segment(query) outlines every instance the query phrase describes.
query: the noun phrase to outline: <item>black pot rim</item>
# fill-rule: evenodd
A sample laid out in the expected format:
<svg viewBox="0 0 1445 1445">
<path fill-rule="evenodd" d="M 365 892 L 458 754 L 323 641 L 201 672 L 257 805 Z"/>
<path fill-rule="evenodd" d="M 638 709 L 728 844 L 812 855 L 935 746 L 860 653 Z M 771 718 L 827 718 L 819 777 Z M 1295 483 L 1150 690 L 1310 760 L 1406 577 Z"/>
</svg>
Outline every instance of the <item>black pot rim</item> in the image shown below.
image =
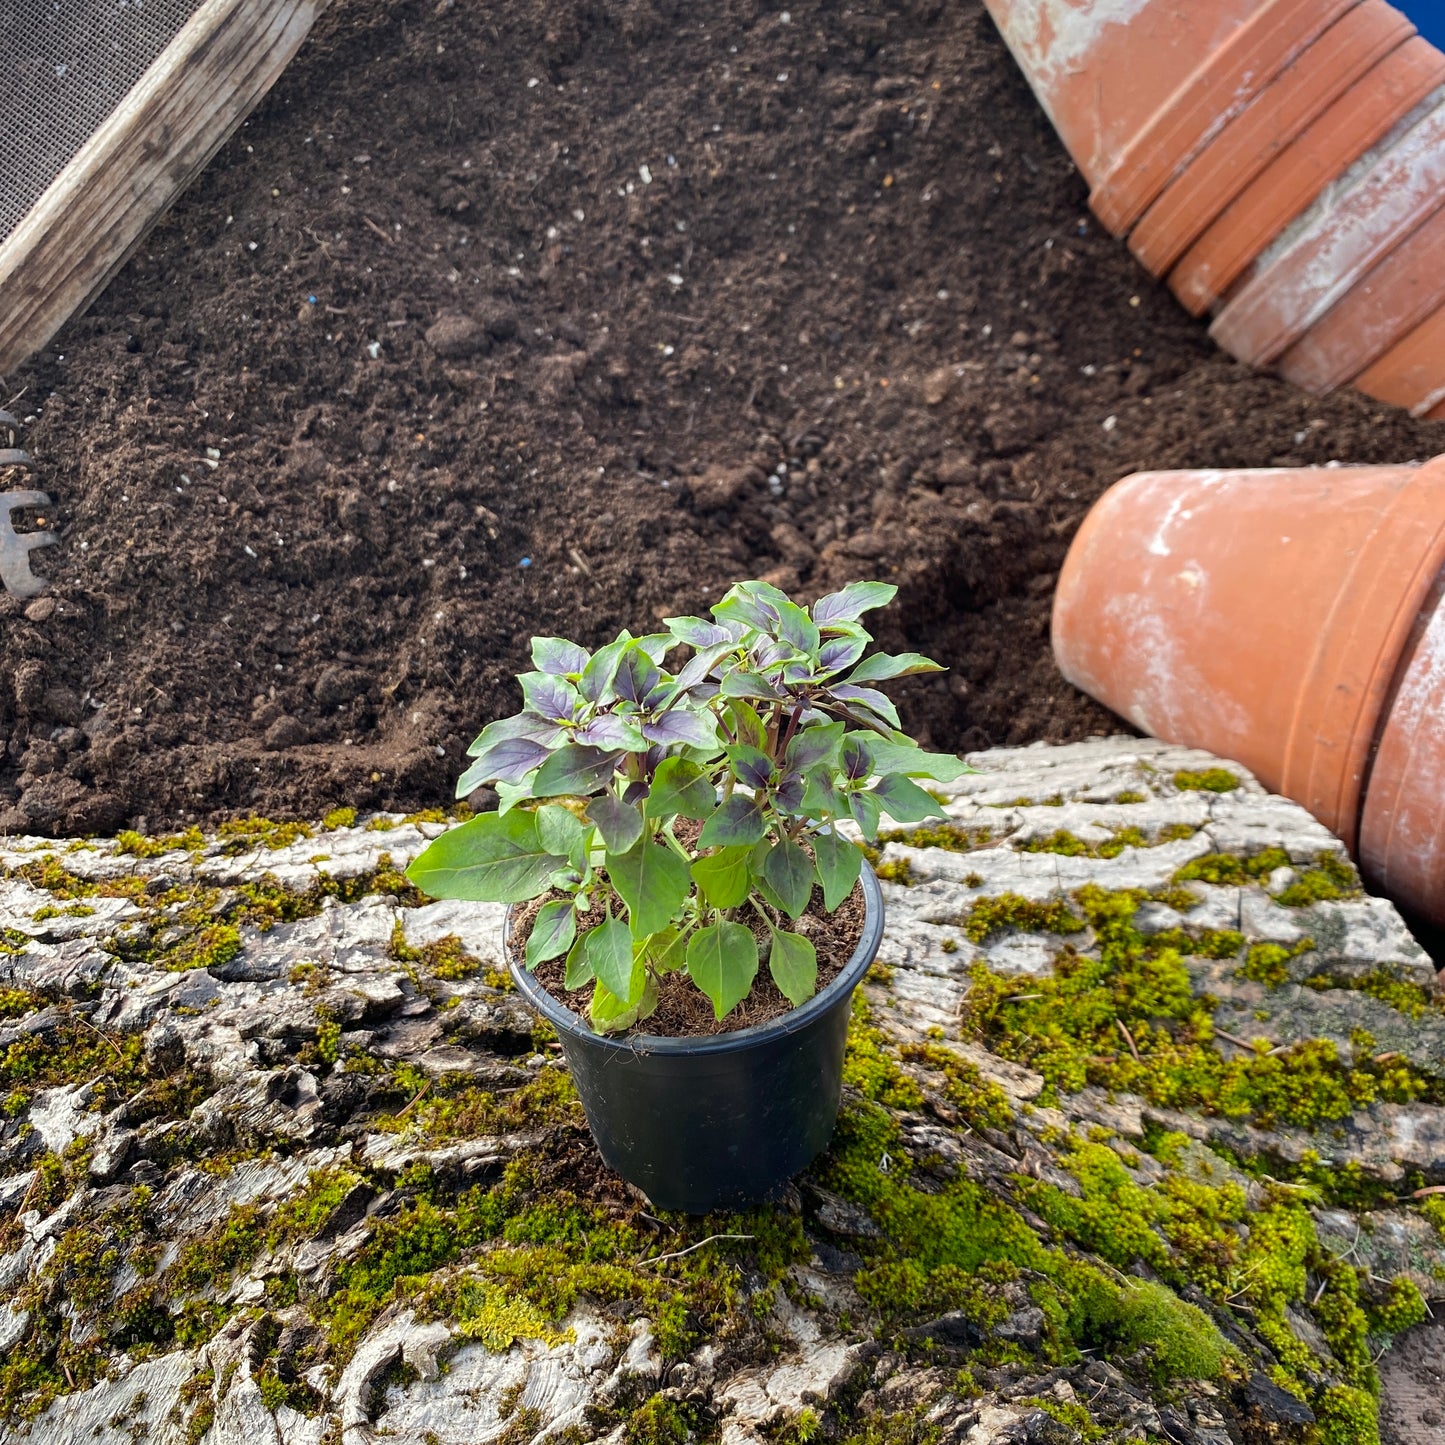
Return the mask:
<svg viewBox="0 0 1445 1445">
<path fill-rule="evenodd" d="M 734 1052 L 799 1032 L 833 1007 L 840 995 L 852 993 L 876 955 L 883 935 L 884 909 L 881 891 L 875 874 L 865 858 L 860 878 L 865 902 L 864 928 L 852 956 L 832 981 L 803 1004 L 770 1021 L 738 1030 L 703 1036 L 680 1037 L 627 1033 L 618 1036 L 598 1034 L 589 1023 L 550 994 L 512 955 L 510 935 L 514 905 L 508 908 L 503 930 L 503 946 L 509 972 L 519 992 L 554 1028 L 585 1040 L 589 1047 L 624 1054 L 677 1054 L 710 1055 Z"/>
</svg>

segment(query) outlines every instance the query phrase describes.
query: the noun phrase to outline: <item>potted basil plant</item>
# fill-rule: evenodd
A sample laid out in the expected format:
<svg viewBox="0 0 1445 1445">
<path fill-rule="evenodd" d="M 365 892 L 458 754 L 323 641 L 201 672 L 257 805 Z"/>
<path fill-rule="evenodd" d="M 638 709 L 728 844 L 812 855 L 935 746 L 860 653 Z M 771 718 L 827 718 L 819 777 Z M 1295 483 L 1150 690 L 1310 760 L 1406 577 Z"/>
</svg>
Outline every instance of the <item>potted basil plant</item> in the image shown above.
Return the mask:
<svg viewBox="0 0 1445 1445">
<path fill-rule="evenodd" d="M 872 842 L 883 814 L 904 823 L 945 815 L 918 780 L 950 781 L 969 769 L 953 755 L 925 752 L 901 731 L 896 708 L 876 683 L 940 667 L 917 653 L 865 655 L 871 640 L 859 618 L 894 598 L 893 585 L 857 582 L 804 608 L 768 584 L 737 584 L 704 618 L 666 618 L 666 632 L 620 636 L 594 653 L 561 638 L 533 639 L 534 670 L 519 676 L 524 710 L 483 729 L 457 794 L 492 783 L 501 805 L 439 836 L 406 870 L 417 887 L 434 897 L 508 903 L 507 952 L 517 988 L 557 1031 L 601 1156 L 659 1207 L 698 1212 L 763 1198 L 803 1168 L 825 1146 L 837 1115 L 850 997 L 876 953 L 884 926 L 881 892 L 860 848 L 838 829 L 847 820 Z"/>
</svg>

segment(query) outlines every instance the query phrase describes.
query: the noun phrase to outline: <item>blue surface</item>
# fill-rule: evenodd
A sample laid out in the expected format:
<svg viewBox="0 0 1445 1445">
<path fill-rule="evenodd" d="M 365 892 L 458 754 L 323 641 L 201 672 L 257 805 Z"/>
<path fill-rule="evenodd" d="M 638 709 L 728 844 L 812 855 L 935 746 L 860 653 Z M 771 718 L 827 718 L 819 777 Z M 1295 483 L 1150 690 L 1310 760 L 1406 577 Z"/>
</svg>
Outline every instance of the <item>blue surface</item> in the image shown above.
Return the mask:
<svg viewBox="0 0 1445 1445">
<path fill-rule="evenodd" d="M 1445 49 L 1445 0 L 1402 0 L 1394 0 L 1395 5 L 1414 22 L 1420 34 L 1438 47 Z"/>
</svg>

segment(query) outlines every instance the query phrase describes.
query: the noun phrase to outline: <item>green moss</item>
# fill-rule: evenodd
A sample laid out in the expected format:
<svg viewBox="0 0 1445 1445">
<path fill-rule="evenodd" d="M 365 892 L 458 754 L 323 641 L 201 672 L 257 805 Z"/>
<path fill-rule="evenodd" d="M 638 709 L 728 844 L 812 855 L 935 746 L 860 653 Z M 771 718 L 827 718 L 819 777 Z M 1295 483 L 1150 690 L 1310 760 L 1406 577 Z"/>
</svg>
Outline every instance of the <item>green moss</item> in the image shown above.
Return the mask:
<svg viewBox="0 0 1445 1445">
<path fill-rule="evenodd" d="M 333 831 L 339 829 L 350 828 L 355 825 L 357 817 L 357 810 L 353 807 L 339 807 L 326 814 L 322 821 L 322 828 L 326 831 Z"/>
<path fill-rule="evenodd" d="M 217 830 L 222 853 L 233 856 L 252 851 L 259 846 L 274 851 L 314 836 L 312 828 L 302 821 L 278 822 L 253 816 L 221 823 Z"/>
<path fill-rule="evenodd" d="M 1259 982 L 1272 989 L 1281 987 L 1289 981 L 1289 963 L 1295 958 L 1313 949 L 1313 940 L 1305 939 L 1293 947 L 1287 948 L 1279 944 L 1263 942 L 1251 945 L 1244 963 L 1236 972 L 1236 976 L 1243 979 Z"/>
<path fill-rule="evenodd" d="M 1136 790 L 1127 790 L 1116 795 L 1112 800 L 1115 804 L 1128 805 L 1126 804 L 1140 804 L 1149 801 L 1147 793 Z"/>
<path fill-rule="evenodd" d="M 903 1073 L 880 1032 L 869 1023 L 869 1007 L 865 998 L 860 994 L 855 994 L 843 1075 L 845 1085 L 857 1090 L 864 1098 L 899 1108 L 920 1108 L 924 1098 L 916 1082 Z"/>
<path fill-rule="evenodd" d="M 1086 1301 L 1090 1338 L 1104 1342 L 1113 1351 L 1125 1356 L 1146 1345 L 1150 1349 L 1156 1374 L 1165 1379 L 1215 1379 L 1224 1373 L 1231 1351 L 1216 1326 L 1204 1312 L 1155 1282 L 1131 1280 L 1110 1288 L 1099 1288 Z"/>
<path fill-rule="evenodd" d="M 1184 823 L 1164 827 L 1152 840 L 1135 826 L 1114 829 L 1110 838 L 1092 844 L 1065 830 L 1057 830 L 1043 837 L 1036 837 L 1019 845 L 1019 851 L 1105 859 L 1117 858 L 1126 848 L 1151 848 L 1193 836 L 1198 830 Z"/>
<path fill-rule="evenodd" d="M 1438 1006 L 1432 993 L 1421 985 L 1400 978 L 1385 968 L 1378 968 L 1363 976 L 1353 977 L 1326 974 L 1314 975 L 1305 981 L 1307 986 L 1319 991 L 1349 990 L 1363 993 L 1377 999 L 1412 1020 L 1418 1020 L 1428 1012 L 1437 1011 Z"/>
<path fill-rule="evenodd" d="M 1265 1048 L 1226 1060 L 1213 1043 L 1212 1002 L 1195 995 L 1176 939 L 1140 936 L 1131 921 L 1144 895 L 1135 892 L 1107 893 L 1091 885 L 1074 896 L 1100 944 L 1097 958 L 1062 951 L 1050 976 L 1032 980 L 1022 993 L 1016 979 L 974 966 L 968 1020 L 978 1038 L 994 1051 L 1043 1073 L 1053 1095 L 1093 1085 L 1139 1093 L 1165 1108 L 1193 1108 L 1268 1125 L 1284 1123 L 1310 1127 L 1340 1119 L 1376 1100 L 1406 1102 L 1434 1095 L 1439 1089 L 1398 1059 L 1372 1058 L 1364 1048 L 1345 1060 L 1329 1041 L 1306 1041 L 1277 1054 Z"/>
<path fill-rule="evenodd" d="M 1083 931 L 1087 925 L 1062 901 L 1043 903 L 1031 901 L 1017 894 L 1007 893 L 990 898 L 981 898 L 974 901 L 962 926 L 967 938 L 980 945 L 994 935 L 1007 929 L 1068 935 Z"/>
<path fill-rule="evenodd" d="M 178 834 L 149 837 L 130 830 L 123 830 L 116 835 L 116 850 L 119 854 L 147 859 L 161 856 L 174 851 L 197 852 L 206 846 L 206 838 L 197 826 Z"/>
<path fill-rule="evenodd" d="M 1422 1216 L 1432 1223 L 1443 1240 L 1445 1240 L 1445 1196 L 1433 1196 L 1422 1200 L 1418 1206 Z"/>
<path fill-rule="evenodd" d="M 660 1395 L 653 1395 L 629 1416 L 625 1424 L 624 1438 L 628 1445 L 685 1445 L 698 1424 L 695 1410 Z"/>
<path fill-rule="evenodd" d="M 1321 1445 L 1380 1445 L 1376 1399 L 1368 1391 L 1345 1385 L 1330 1385 L 1314 1405 Z"/>
<path fill-rule="evenodd" d="M 880 880 L 894 883 L 907 887 L 914 883 L 911 861 L 905 858 L 901 858 L 878 863 L 875 869 L 876 875 Z"/>
<path fill-rule="evenodd" d="M 1226 769 L 1216 767 L 1200 771 L 1179 770 L 1173 776 L 1174 786 L 1181 791 L 1190 790 L 1223 793 L 1232 791 L 1240 786 L 1240 778 Z"/>
<path fill-rule="evenodd" d="M 967 825 L 960 823 L 930 823 L 913 828 L 882 831 L 878 836 L 879 845 L 897 843 L 916 848 L 936 848 L 951 852 L 966 853 L 987 847 L 993 840 L 994 830 L 988 825 Z"/>
<path fill-rule="evenodd" d="M 45 1000 L 39 995 L 25 988 L 5 986 L 0 988 L 0 1018 L 16 1018 L 37 1011 L 45 1006 Z"/>
<path fill-rule="evenodd" d="M 1293 883 L 1276 896 L 1276 902 L 1287 907 L 1304 907 L 1319 901 L 1329 901 L 1358 895 L 1361 891 L 1360 881 L 1353 867 L 1336 853 L 1322 852 L 1317 855 L 1315 866 L 1305 872 Z"/>
</svg>

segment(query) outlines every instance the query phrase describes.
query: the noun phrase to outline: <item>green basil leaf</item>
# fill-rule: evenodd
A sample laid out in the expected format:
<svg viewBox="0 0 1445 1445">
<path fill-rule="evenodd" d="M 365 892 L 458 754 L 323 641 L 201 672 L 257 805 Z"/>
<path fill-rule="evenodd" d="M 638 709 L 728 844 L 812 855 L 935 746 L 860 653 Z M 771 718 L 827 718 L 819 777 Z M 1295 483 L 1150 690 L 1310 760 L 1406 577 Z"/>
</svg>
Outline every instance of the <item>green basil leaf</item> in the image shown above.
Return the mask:
<svg viewBox="0 0 1445 1445">
<path fill-rule="evenodd" d="M 641 939 L 665 929 L 691 892 L 692 884 L 687 863 L 667 846 L 644 839 L 622 854 L 607 853 L 605 863 L 609 878 L 629 910 L 630 929 L 634 937 Z"/>
<path fill-rule="evenodd" d="M 631 934 L 626 923 L 619 919 L 608 919 L 585 934 L 586 952 L 593 974 L 600 983 L 616 996 L 630 1003 L 635 1002 L 634 979 L 640 993 L 643 969 L 640 960 L 635 959 Z"/>
<path fill-rule="evenodd" d="M 814 865 L 801 846 L 785 838 L 771 849 L 762 865 L 761 876 L 788 915 L 793 918 L 799 917 L 808 905 L 814 878 Z"/>
<path fill-rule="evenodd" d="M 589 1016 L 595 1030 L 600 1033 L 618 1032 L 631 1027 L 655 1011 L 658 999 L 656 985 L 650 974 L 643 970 L 643 979 L 637 1000 L 631 1002 L 618 998 L 599 981 L 595 986 L 589 1008 Z"/>
<path fill-rule="evenodd" d="M 849 685 L 890 679 L 912 674 L 939 672 L 945 670 L 940 664 L 918 653 L 908 653 L 893 655 L 879 653 L 863 659 L 847 678 Z"/>
<path fill-rule="evenodd" d="M 612 793 L 605 792 L 591 800 L 586 810 L 588 819 L 595 825 L 609 854 L 625 854 L 642 835 L 644 825 L 641 810 L 635 806 L 624 803 Z"/>
<path fill-rule="evenodd" d="M 537 914 L 525 948 L 526 967 L 533 971 L 540 963 L 567 953 L 576 938 L 576 914 L 572 902 L 554 900 L 544 904 Z"/>
<path fill-rule="evenodd" d="M 825 908 L 831 913 L 852 893 L 859 877 L 863 861 L 862 851 L 855 845 L 834 831 L 816 833 L 812 839 L 818 873 L 823 887 Z"/>
<path fill-rule="evenodd" d="M 564 988 L 570 992 L 581 988 L 593 980 L 595 976 L 587 945 L 588 934 L 584 934 L 576 938 L 567 955 L 565 969 Z"/>
<path fill-rule="evenodd" d="M 882 773 L 898 773 L 915 778 L 923 777 L 942 782 L 948 782 L 977 771 L 955 755 L 927 752 L 921 749 L 903 734 L 887 738 L 868 735 L 868 745 L 873 755 L 877 770 Z"/>
<path fill-rule="evenodd" d="M 719 806 L 704 826 L 699 838 L 699 847 L 750 845 L 764 837 L 765 824 L 761 803 L 757 799 L 735 794 Z"/>
<path fill-rule="evenodd" d="M 691 936 L 686 951 L 686 965 L 689 976 L 713 1002 L 716 1019 L 723 1019 L 747 994 L 757 973 L 758 957 L 756 941 L 751 931 L 740 923 L 722 921 L 700 929 Z"/>
<path fill-rule="evenodd" d="M 769 956 L 769 970 L 781 993 L 797 1008 L 816 992 L 817 968 L 816 950 L 812 942 L 796 933 L 771 929 L 772 938 Z"/>
<path fill-rule="evenodd" d="M 617 670 L 632 640 L 630 633 L 624 630 L 615 641 L 601 648 L 593 655 L 580 675 L 578 686 L 581 695 L 593 704 L 600 704 L 610 699 Z"/>
<path fill-rule="evenodd" d="M 581 821 L 568 809 L 559 805 L 547 804 L 535 809 L 539 837 L 544 847 L 553 854 L 565 858 L 576 867 L 585 866 L 585 856 L 579 856 L 588 831 Z"/>
<path fill-rule="evenodd" d="M 813 619 L 820 627 L 838 623 L 856 621 L 864 612 L 881 607 L 892 601 L 898 590 L 895 585 L 876 582 L 857 582 L 846 586 L 838 592 L 819 598 L 811 610 Z"/>
<path fill-rule="evenodd" d="M 483 813 L 437 837 L 408 867 L 405 874 L 420 890 L 435 898 L 511 903 L 527 901 L 545 889 L 550 876 L 564 860 L 551 853 L 541 842 L 535 814 L 518 810 L 505 814 Z"/>
<path fill-rule="evenodd" d="M 916 784 L 901 774 L 891 774 L 880 779 L 874 789 L 874 796 L 879 799 L 888 815 L 897 822 L 915 822 L 930 818 L 947 817 L 946 811 L 939 802 Z"/>
<path fill-rule="evenodd" d="M 662 976 L 685 967 L 686 932 L 670 926 L 650 936 L 646 941 L 644 949 L 644 960 L 656 975 Z"/>
<path fill-rule="evenodd" d="M 716 791 L 706 772 L 697 764 L 681 757 L 670 757 L 663 760 L 657 768 L 645 807 L 647 818 L 663 818 L 680 815 L 701 821 L 710 816 L 717 803 Z"/>
<path fill-rule="evenodd" d="M 735 907 L 744 901 L 749 891 L 751 879 L 749 863 L 750 847 L 746 846 L 723 847 L 717 852 L 698 858 L 692 862 L 690 871 L 709 906 L 720 910 Z"/>
</svg>

